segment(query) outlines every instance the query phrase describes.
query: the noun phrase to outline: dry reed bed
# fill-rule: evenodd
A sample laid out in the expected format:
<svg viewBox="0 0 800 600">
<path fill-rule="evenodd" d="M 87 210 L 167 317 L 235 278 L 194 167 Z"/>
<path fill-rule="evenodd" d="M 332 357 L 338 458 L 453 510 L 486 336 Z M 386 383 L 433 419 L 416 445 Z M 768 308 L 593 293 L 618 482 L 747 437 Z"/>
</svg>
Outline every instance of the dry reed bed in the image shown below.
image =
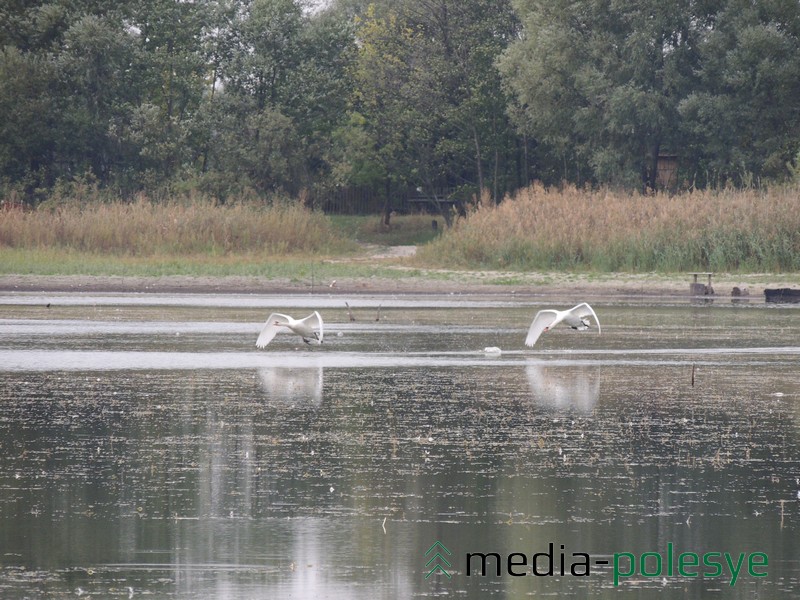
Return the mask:
<svg viewBox="0 0 800 600">
<path fill-rule="evenodd" d="M 144 199 L 131 202 L 63 203 L 51 208 L 45 207 L 30 211 L 16 209 L 0 212 L 0 246 L 35 249 L 66 249 L 94 253 L 143 256 L 166 254 L 186 255 L 205 254 L 220 255 L 235 254 L 277 255 L 291 253 L 324 253 L 340 249 L 343 243 L 323 214 L 307 210 L 297 203 L 278 203 L 267 205 L 252 203 L 239 203 L 220 205 L 202 201 L 154 203 Z"/>
<path fill-rule="evenodd" d="M 776 188 L 767 191 L 747 190 L 702 191 L 673 196 L 665 194 L 643 195 L 573 189 L 549 190 L 534 184 L 496 206 L 483 202 L 455 227 L 420 253 L 421 259 L 441 264 L 525 269 L 584 268 L 605 271 L 753 270 L 778 272 L 800 270 L 800 189 L 793 187 Z"/>
</svg>

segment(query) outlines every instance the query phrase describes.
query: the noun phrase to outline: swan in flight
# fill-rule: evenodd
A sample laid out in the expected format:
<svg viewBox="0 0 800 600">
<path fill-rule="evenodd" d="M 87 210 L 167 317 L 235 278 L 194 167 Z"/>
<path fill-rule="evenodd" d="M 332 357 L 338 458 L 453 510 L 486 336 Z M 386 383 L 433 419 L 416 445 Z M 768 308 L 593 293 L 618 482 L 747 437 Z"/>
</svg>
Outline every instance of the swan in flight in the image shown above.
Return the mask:
<svg viewBox="0 0 800 600">
<path fill-rule="evenodd" d="M 272 313 L 268 318 L 256 342 L 257 348 L 263 348 L 271 341 L 282 328 L 286 328 L 290 331 L 300 336 L 306 344 L 311 344 L 320 345 L 323 341 L 323 322 L 321 317 L 316 310 L 311 315 L 299 320 L 297 320 L 287 315 L 279 313 Z"/>
<path fill-rule="evenodd" d="M 555 326 L 562 322 L 574 329 L 583 330 L 590 328 L 590 324 L 586 317 L 592 316 L 597 326 L 599 334 L 600 332 L 600 323 L 593 309 L 586 303 L 582 303 L 570 309 L 562 311 L 550 309 L 539 310 L 530 326 L 525 343 L 526 346 L 531 347 L 534 345 L 542 333 L 548 331 Z"/>
</svg>

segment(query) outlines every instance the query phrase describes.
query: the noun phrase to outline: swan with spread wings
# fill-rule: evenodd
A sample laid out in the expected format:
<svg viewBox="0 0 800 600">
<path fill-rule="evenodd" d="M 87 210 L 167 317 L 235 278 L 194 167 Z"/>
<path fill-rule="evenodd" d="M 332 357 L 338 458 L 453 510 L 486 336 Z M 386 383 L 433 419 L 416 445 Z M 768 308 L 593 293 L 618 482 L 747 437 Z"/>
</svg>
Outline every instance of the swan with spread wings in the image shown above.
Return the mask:
<svg viewBox="0 0 800 600">
<path fill-rule="evenodd" d="M 561 311 L 552 309 L 539 310 L 529 328 L 525 343 L 526 346 L 533 347 L 541 334 L 548 331 L 562 322 L 576 330 L 586 330 L 592 326 L 587 317 L 592 317 L 597 326 L 598 334 L 601 331 L 600 324 L 596 314 L 588 303 L 582 303 L 570 309 Z"/>
<path fill-rule="evenodd" d="M 287 315 L 279 313 L 272 313 L 268 318 L 256 342 L 257 348 L 263 348 L 270 343 L 277 334 L 282 331 L 288 331 L 300 336 L 306 344 L 312 345 L 320 345 L 323 341 L 323 320 L 318 312 L 314 311 L 311 315 L 299 320 Z"/>
</svg>

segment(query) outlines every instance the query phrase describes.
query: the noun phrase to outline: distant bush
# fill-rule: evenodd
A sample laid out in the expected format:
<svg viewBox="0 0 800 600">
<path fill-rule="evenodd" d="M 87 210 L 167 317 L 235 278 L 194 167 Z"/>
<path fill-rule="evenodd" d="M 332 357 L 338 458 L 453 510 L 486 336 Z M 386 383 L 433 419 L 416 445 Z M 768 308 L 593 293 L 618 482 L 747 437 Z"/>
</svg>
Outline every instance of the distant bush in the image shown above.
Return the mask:
<svg viewBox="0 0 800 600">
<path fill-rule="evenodd" d="M 800 271 L 800 187 L 784 187 L 767 190 L 743 190 L 698 191 L 674 196 L 665 194 L 643 195 L 569 188 L 558 190 L 532 185 L 496 206 L 481 202 L 451 229 L 418 253 L 421 260 L 440 265 L 502 269 L 586 269 L 602 271 L 671 271 L 694 270 L 729 271 Z"/>
<path fill-rule="evenodd" d="M 248 201 L 232 202 L 221 205 L 205 200 L 192 199 L 155 202 L 142 197 L 132 202 L 74 201 L 64 200 L 45 202 L 35 209 L 27 210 L 18 205 L 7 205 L 0 219 L 0 246 L 36 249 L 59 248 L 83 252 L 143 256 L 166 254 L 184 255 L 193 254 L 246 254 L 267 255 L 338 252 L 348 247 L 348 242 L 339 237 L 324 214 L 306 209 L 298 202 L 275 202 L 267 204 Z"/>
</svg>

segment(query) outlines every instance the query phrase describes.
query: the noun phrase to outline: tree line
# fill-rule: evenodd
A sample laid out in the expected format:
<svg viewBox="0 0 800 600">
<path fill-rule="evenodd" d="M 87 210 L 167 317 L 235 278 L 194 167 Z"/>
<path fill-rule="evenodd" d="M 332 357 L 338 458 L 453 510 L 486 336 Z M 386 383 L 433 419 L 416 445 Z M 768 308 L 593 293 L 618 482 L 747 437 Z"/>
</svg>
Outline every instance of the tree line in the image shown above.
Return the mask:
<svg viewBox="0 0 800 600">
<path fill-rule="evenodd" d="M 531 181 L 603 184 L 639 189 L 655 186 L 659 155 L 676 156 L 682 186 L 747 185 L 796 177 L 800 127 L 800 3 L 792 0 L 334 0 L 318 11 L 296 0 L 0 0 L 0 174 L 4 189 L 16 189 L 33 203 L 67 181 L 89 181 L 125 197 L 140 192 L 198 191 L 221 200 L 241 194 L 321 197 L 339 187 L 366 186 L 389 199 L 397 189 L 447 187 L 466 197 L 482 189 L 496 200 Z"/>
</svg>

